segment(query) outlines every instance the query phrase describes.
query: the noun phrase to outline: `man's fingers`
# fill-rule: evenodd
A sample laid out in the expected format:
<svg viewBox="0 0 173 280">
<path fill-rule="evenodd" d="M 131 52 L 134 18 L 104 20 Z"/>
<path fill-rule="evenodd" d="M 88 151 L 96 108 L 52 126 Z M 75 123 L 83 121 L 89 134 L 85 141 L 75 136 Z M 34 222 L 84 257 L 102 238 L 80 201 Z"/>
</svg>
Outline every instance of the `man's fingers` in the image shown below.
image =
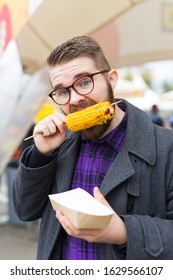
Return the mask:
<svg viewBox="0 0 173 280">
<path fill-rule="evenodd" d="M 109 204 L 103 195 L 100 191 L 98 187 L 95 187 L 94 190 L 94 196 L 96 200 L 97 200 L 106 206 L 109 206 L 107 207 L 111 208 Z"/>
</svg>

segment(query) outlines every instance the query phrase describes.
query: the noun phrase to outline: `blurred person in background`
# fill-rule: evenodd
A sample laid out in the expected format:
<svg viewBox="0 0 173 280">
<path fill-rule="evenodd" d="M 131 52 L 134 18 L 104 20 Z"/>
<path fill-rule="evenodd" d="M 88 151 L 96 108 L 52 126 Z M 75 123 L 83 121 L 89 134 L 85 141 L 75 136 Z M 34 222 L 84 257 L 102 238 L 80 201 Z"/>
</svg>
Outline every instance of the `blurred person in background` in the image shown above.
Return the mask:
<svg viewBox="0 0 173 280">
<path fill-rule="evenodd" d="M 160 126 L 164 126 L 164 121 L 162 117 L 160 115 L 159 109 L 157 105 L 155 104 L 154 104 L 151 109 L 150 117 L 151 117 L 152 122 Z"/>
<path fill-rule="evenodd" d="M 29 221 L 41 218 L 37 258 L 41 259 L 70 260 L 129 260 L 133 259 L 150 260 L 173 259 L 173 142 L 172 131 L 153 124 L 149 115 L 134 106 L 125 100 L 118 104 L 114 105 L 115 113 L 113 119 L 102 125 L 96 125 L 90 128 L 75 132 L 68 131 L 66 123 L 66 115 L 104 101 L 114 102 L 114 94 L 118 76 L 115 69 L 111 69 L 100 46 L 93 38 L 86 36 L 80 36 L 71 39 L 54 49 L 48 58 L 49 73 L 53 89 L 49 95 L 61 108 L 64 114 L 58 113 L 53 114 L 38 122 L 34 129 L 34 134 L 38 134 L 34 139 L 34 145 L 25 150 L 20 160 L 17 174 L 14 185 L 14 191 L 13 195 L 16 213 L 23 221 Z M 87 191 L 103 204 L 113 209 L 114 213 L 107 227 L 103 229 L 78 229 L 74 227 L 69 219 L 60 211 L 54 212 L 47 195 L 66 191 L 79 187 Z"/>
</svg>

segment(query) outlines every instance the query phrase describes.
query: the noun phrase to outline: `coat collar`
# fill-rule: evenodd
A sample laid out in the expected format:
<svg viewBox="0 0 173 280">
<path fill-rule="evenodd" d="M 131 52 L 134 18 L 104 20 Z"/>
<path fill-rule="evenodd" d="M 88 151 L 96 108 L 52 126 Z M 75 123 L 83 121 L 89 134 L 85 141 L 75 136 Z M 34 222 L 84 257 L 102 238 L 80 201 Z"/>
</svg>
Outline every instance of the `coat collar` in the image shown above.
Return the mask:
<svg viewBox="0 0 173 280">
<path fill-rule="evenodd" d="M 104 195 L 108 194 L 111 190 L 113 188 L 117 186 L 122 182 L 133 176 L 135 174 L 135 170 L 130 159 L 129 154 L 130 153 L 139 158 L 145 161 L 150 165 L 154 165 L 156 158 L 156 147 L 154 133 L 154 127 L 151 121 L 149 116 L 144 112 L 140 110 L 128 102 L 124 100 L 123 102 L 127 107 L 128 112 L 127 129 L 126 134 L 123 145 L 121 149 L 115 159 L 110 169 L 106 175 L 100 187 Z M 78 150 L 80 146 L 80 138 L 77 133 L 72 133 L 70 132 L 65 142 L 62 146 L 59 153 L 58 160 L 59 162 L 58 167 L 59 171 L 57 174 L 57 182 L 61 182 L 61 191 L 68 190 L 70 185 L 73 174 L 73 170 Z M 140 192 L 139 183 L 137 179 L 137 183 L 133 182 L 132 186 L 128 188 L 128 192 L 134 195 L 138 196 Z M 69 175 L 64 177 L 64 172 Z M 67 167 L 67 163 L 70 159 L 70 163 Z"/>
<path fill-rule="evenodd" d="M 127 128 L 123 146 L 128 150 L 128 152 L 132 153 L 144 160 L 150 165 L 154 165 L 156 160 L 156 147 L 155 140 L 154 127 L 148 114 L 141 110 L 136 107 L 124 99 L 123 102 L 127 108 L 128 111 Z M 80 141 L 80 137 L 77 133 L 73 133 L 69 132 L 69 134 L 67 137 L 68 143 L 71 142 L 74 144 L 75 147 L 74 140 L 76 141 L 77 139 L 77 145 L 78 147 Z"/>
<path fill-rule="evenodd" d="M 128 193 L 134 196 L 140 196 L 140 175 L 141 163 L 144 159 L 149 165 L 154 165 L 156 158 L 156 147 L 154 133 L 154 127 L 151 121 L 149 116 L 144 112 L 140 110 L 125 100 L 123 101 L 127 108 L 128 112 L 127 128 L 123 146 L 122 146 L 111 167 L 105 177 L 100 187 L 102 193 L 106 196 L 113 189 L 120 185 L 123 182 L 127 181 L 127 193 Z M 138 162 L 138 164 L 133 164 L 134 160 Z M 128 184 L 128 179 L 131 178 L 130 184 Z M 117 204 L 119 199 L 117 195 Z M 128 156 L 131 154 L 131 157 Z M 132 175 L 137 174 L 134 176 Z M 139 158 L 139 160 L 136 159 Z"/>
<path fill-rule="evenodd" d="M 128 151 L 134 154 L 144 160 L 150 165 L 154 165 L 156 160 L 156 148 L 154 131 L 154 127 L 152 123 L 148 114 L 142 111 L 134 106 L 125 100 L 123 101 L 127 107 L 128 111 L 128 121 L 126 134 L 124 142 L 124 144 Z"/>
<path fill-rule="evenodd" d="M 124 141 L 124 143 L 122 149 L 126 149 L 129 152 L 137 156 L 145 161 L 150 165 L 154 165 L 156 160 L 156 146 L 155 139 L 154 126 L 150 119 L 149 115 L 143 111 L 132 105 L 132 104 L 125 100 L 123 100 L 123 102 L 127 108 L 128 112 L 127 126 L 126 135 Z M 73 133 L 69 132 L 69 134 L 67 138 L 68 142 L 73 143 L 72 146 L 77 148 L 79 145 L 80 141 L 80 137 L 77 133 Z"/>
</svg>

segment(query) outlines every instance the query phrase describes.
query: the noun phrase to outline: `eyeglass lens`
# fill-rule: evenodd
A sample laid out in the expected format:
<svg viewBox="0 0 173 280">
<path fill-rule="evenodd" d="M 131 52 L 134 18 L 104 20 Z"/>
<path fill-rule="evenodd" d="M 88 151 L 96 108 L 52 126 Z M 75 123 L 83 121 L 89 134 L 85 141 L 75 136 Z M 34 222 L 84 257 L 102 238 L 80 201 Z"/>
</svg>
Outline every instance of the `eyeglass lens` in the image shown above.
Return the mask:
<svg viewBox="0 0 173 280">
<path fill-rule="evenodd" d="M 79 94 L 84 95 L 88 94 L 92 91 L 93 87 L 93 81 L 91 77 L 87 76 L 86 77 L 82 77 L 75 81 L 73 85 L 72 86 L 68 88 L 60 88 L 56 90 L 52 93 L 52 97 L 55 102 L 62 105 L 68 102 L 70 97 L 70 92 L 69 88 L 73 87 L 72 88 Z"/>
</svg>

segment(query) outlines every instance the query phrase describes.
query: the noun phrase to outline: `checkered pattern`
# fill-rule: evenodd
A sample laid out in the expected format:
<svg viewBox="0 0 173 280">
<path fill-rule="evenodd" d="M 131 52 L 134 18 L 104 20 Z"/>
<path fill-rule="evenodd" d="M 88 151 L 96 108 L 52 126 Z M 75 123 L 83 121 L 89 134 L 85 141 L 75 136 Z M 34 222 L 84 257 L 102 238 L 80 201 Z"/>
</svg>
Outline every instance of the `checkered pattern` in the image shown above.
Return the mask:
<svg viewBox="0 0 173 280">
<path fill-rule="evenodd" d="M 105 175 L 110 167 L 117 154 L 122 146 L 126 131 L 127 119 L 127 111 L 121 103 L 121 108 L 126 112 L 124 117 L 121 123 L 112 131 L 102 139 L 95 141 L 89 141 L 83 140 L 80 150 L 79 155 L 77 159 L 73 177 L 71 189 L 81 188 L 93 195 L 93 190 L 95 186 L 100 186 L 103 180 Z M 95 260 L 99 259 L 99 254 L 96 243 L 91 243 L 84 240 L 69 236 L 65 233 L 63 241 L 62 259 L 69 260 Z"/>
</svg>

